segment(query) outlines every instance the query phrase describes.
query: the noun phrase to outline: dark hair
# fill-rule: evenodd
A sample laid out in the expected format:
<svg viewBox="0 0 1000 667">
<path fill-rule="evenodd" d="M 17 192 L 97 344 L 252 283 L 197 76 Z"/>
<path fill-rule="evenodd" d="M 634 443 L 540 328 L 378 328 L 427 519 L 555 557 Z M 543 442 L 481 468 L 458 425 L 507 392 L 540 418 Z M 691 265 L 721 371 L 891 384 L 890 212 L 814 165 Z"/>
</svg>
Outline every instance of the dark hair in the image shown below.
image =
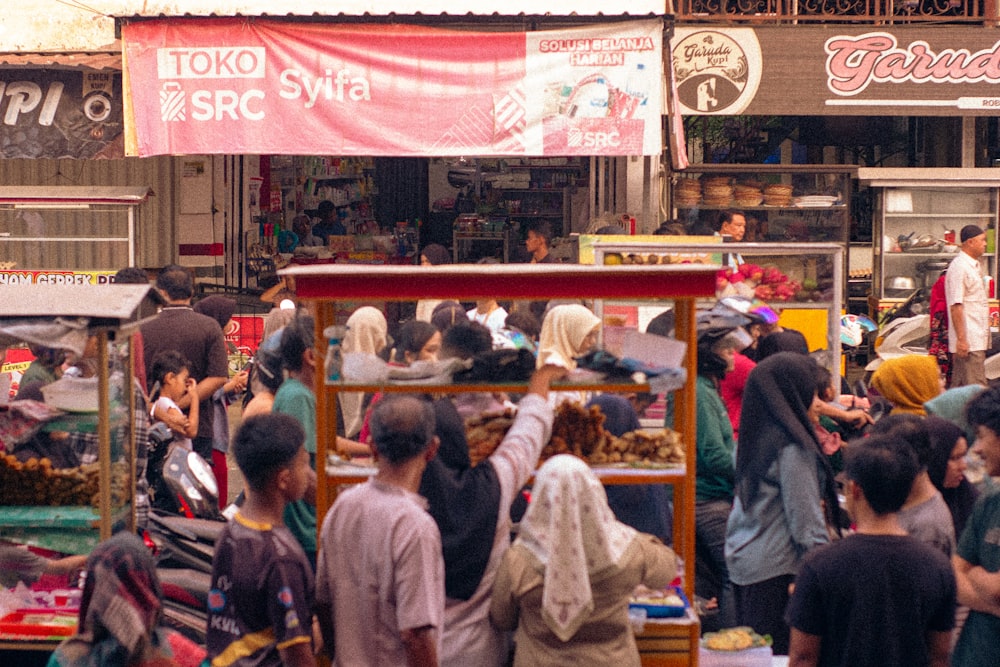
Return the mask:
<svg viewBox="0 0 1000 667">
<path fill-rule="evenodd" d="M 647 325 L 645 333 L 657 335 L 665 337 L 672 337 L 674 333 L 676 320 L 676 314 L 674 310 L 670 309 L 663 312 L 651 319 Z"/>
<path fill-rule="evenodd" d="M 803 334 L 797 330 L 786 329 L 786 330 L 765 335 L 758 340 L 757 351 L 757 363 L 778 352 L 793 352 L 805 355 L 809 354 L 808 344 Z"/>
<path fill-rule="evenodd" d="M 149 279 L 146 271 L 137 267 L 125 267 L 116 272 L 114 279 L 115 284 L 149 284 Z"/>
<path fill-rule="evenodd" d="M 336 208 L 334 203 L 329 200 L 324 200 L 319 203 L 317 209 L 318 216 L 323 217 L 327 214 L 333 212 Z"/>
<path fill-rule="evenodd" d="M 532 232 L 543 238 L 548 246 L 550 244 L 553 237 L 552 224 L 545 220 L 538 219 L 528 222 L 525 226 L 525 233 Z"/>
<path fill-rule="evenodd" d="M 394 357 L 396 361 L 405 361 L 405 353 L 418 354 L 426 344 L 439 330 L 432 324 L 418 320 L 410 320 L 403 324 L 395 337 L 395 350 Z"/>
<path fill-rule="evenodd" d="M 314 318 L 305 309 L 299 309 L 293 319 L 285 326 L 281 337 L 280 352 L 283 367 L 294 372 L 302 370 L 304 351 L 314 348 L 315 325 Z"/>
<path fill-rule="evenodd" d="M 280 470 L 287 467 L 303 446 L 305 435 L 303 428 L 294 417 L 281 413 L 269 413 L 250 417 L 243 421 L 234 437 L 233 448 L 237 464 L 248 486 L 255 491 L 263 491 Z"/>
<path fill-rule="evenodd" d="M 914 414 L 904 413 L 893 413 L 878 420 L 868 431 L 873 435 L 885 435 L 904 440 L 916 455 L 921 469 L 925 468 L 929 463 L 933 455 L 929 433 L 923 417 Z"/>
<path fill-rule="evenodd" d="M 721 231 L 722 226 L 727 223 L 732 222 L 733 218 L 738 215 L 745 217 L 745 215 L 743 211 L 735 209 L 725 209 L 720 211 L 718 217 L 715 229 L 715 231 Z"/>
<path fill-rule="evenodd" d="M 184 300 L 192 298 L 194 290 L 193 278 L 189 270 L 177 264 L 172 264 L 163 268 L 158 275 L 156 281 L 156 287 L 167 294 L 170 300 L 176 301 L 180 300 Z"/>
<path fill-rule="evenodd" d="M 540 334 L 541 324 L 537 316 L 528 309 L 520 308 L 508 314 L 505 320 L 504 327 L 517 329 L 536 342 Z"/>
<path fill-rule="evenodd" d="M 151 367 L 149 380 L 153 382 L 162 384 L 165 378 L 166 374 L 171 373 L 177 374 L 186 369 L 190 371 L 191 365 L 187 358 L 178 351 L 169 349 L 158 352 L 153 358 L 151 362 Z"/>
<path fill-rule="evenodd" d="M 829 369 L 824 366 L 817 363 L 815 372 L 817 396 L 822 400 L 824 400 L 823 395 L 832 388 L 832 374 Z"/>
<path fill-rule="evenodd" d="M 877 514 L 883 515 L 898 511 L 906 501 L 914 480 L 920 469 L 916 454 L 906 443 L 891 435 L 887 434 L 856 440 L 845 450 L 845 476 L 860 486 L 868 503 Z"/>
<path fill-rule="evenodd" d="M 372 445 L 380 456 L 392 464 L 398 464 L 409 460 L 425 451 L 434 437 L 436 424 L 434 409 L 429 402 L 413 396 L 386 396 L 376 404 L 370 419 L 370 428 Z"/>
<path fill-rule="evenodd" d="M 463 320 L 467 321 L 468 317 L 466 311 L 458 302 L 452 301 L 443 301 L 434 308 L 431 317 L 431 322 L 438 330 L 443 332 L 453 325 Z"/>
<path fill-rule="evenodd" d="M 966 417 L 970 426 L 974 428 L 981 426 L 988 428 L 1000 437 L 1000 388 L 987 388 L 970 400 L 966 408 Z"/>
<path fill-rule="evenodd" d="M 221 295 L 210 295 L 198 301 L 193 308 L 195 312 L 209 316 L 219 324 L 221 328 L 225 328 L 228 323 L 231 319 L 236 309 L 236 301 L 229 297 Z"/>
<path fill-rule="evenodd" d="M 479 354 L 492 350 L 493 346 L 492 334 L 487 327 L 479 323 L 467 319 L 455 323 L 442 334 L 442 350 L 445 357 L 452 358 L 469 359 Z"/>
<path fill-rule="evenodd" d="M 421 249 L 420 255 L 427 258 L 431 265 L 439 265 L 452 263 L 452 256 L 444 246 L 439 244 L 430 244 Z"/>
</svg>

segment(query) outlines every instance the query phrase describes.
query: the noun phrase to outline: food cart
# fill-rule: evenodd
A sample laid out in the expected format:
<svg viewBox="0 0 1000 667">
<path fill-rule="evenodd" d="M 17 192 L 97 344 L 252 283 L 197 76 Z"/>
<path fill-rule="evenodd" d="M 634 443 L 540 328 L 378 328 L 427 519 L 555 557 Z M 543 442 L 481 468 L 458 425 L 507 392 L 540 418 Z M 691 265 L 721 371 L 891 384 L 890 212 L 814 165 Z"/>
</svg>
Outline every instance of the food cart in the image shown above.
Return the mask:
<svg viewBox="0 0 1000 667">
<path fill-rule="evenodd" d="M 0 457 L 0 540 L 69 553 L 84 554 L 119 529 L 134 530 L 135 450 L 133 372 L 131 336 L 142 320 L 155 314 L 158 303 L 155 292 L 147 285 L 66 285 L 36 284 L 8 287 L 0 306 L 0 347 L 7 348 L 30 344 L 59 349 L 80 357 L 90 337 L 97 337 L 96 375 L 92 382 L 47 403 L 45 408 L 59 407 L 50 418 L 29 427 L 44 432 L 96 434 L 98 445 L 97 463 L 75 469 L 52 468 L 39 461 L 17 461 L 9 452 L 21 444 L 25 425 L 16 423 L 21 411 L 11 408 L 7 395 L 0 397 L 0 441 L 6 451 Z M 52 650 L 59 636 L 45 635 L 43 627 L 31 627 L 20 633 L 4 622 L 0 636 L 0 649 L 27 649 Z M 72 492 L 61 496 L 62 502 L 54 494 L 73 480 Z"/>
</svg>

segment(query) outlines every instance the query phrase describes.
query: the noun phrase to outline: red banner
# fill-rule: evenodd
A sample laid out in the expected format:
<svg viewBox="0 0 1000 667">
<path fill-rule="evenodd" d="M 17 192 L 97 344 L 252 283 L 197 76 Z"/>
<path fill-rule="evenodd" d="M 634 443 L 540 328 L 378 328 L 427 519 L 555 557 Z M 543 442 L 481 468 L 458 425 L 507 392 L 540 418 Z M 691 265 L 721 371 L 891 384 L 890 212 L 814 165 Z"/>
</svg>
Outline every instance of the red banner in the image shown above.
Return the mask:
<svg viewBox="0 0 1000 667">
<path fill-rule="evenodd" d="M 472 32 L 407 25 L 334 25 L 240 18 L 170 19 L 127 23 L 123 28 L 126 104 L 126 153 L 141 156 L 184 153 L 415 156 L 655 155 L 661 152 L 662 66 L 662 19 L 654 19 L 552 31 L 505 33 Z"/>
</svg>

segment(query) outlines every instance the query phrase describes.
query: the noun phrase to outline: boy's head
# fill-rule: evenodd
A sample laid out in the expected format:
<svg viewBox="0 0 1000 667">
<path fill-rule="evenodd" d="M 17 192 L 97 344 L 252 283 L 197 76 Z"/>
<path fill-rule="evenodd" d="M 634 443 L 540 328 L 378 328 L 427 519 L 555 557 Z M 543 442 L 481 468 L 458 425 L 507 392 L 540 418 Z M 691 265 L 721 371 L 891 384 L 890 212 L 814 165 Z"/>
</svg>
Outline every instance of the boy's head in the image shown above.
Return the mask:
<svg viewBox="0 0 1000 667">
<path fill-rule="evenodd" d="M 294 317 L 284 328 L 280 342 L 280 352 L 283 366 L 291 372 L 301 371 L 305 362 L 305 352 L 314 350 L 315 323 L 313 317 L 305 310 L 299 309 Z"/>
<path fill-rule="evenodd" d="M 895 413 L 879 419 L 870 430 L 871 435 L 889 435 L 902 440 L 911 447 L 917 457 L 921 469 L 925 469 L 933 456 L 933 451 L 929 435 L 923 418 L 917 415 L 905 413 Z"/>
<path fill-rule="evenodd" d="M 305 435 L 303 428 L 295 418 L 282 413 L 269 413 L 247 418 L 243 421 L 234 438 L 233 449 L 237 464 L 250 490 L 261 494 L 272 488 L 282 490 L 289 501 L 300 499 L 304 493 L 308 478 L 309 458 L 303 446 Z"/>
<path fill-rule="evenodd" d="M 1000 388 L 989 388 L 976 395 L 968 404 L 966 410 L 967 421 L 976 434 L 972 450 L 982 458 L 988 473 L 992 476 L 1000 475 Z"/>
<path fill-rule="evenodd" d="M 172 301 L 186 301 L 192 298 L 194 290 L 193 278 L 190 272 L 180 265 L 173 264 L 165 267 L 161 270 L 156 279 L 156 287 Z"/>
<path fill-rule="evenodd" d="M 847 479 L 859 487 L 869 505 L 876 514 L 883 515 L 896 512 L 902 507 L 910 492 L 914 480 L 920 469 L 916 454 L 908 443 L 891 434 L 884 434 L 854 441 L 851 446 L 845 449 L 845 474 Z"/>
<path fill-rule="evenodd" d="M 373 410 L 370 422 L 371 444 L 380 458 L 393 465 L 398 465 L 423 454 L 435 443 L 435 414 L 432 405 L 428 402 L 412 396 L 388 396 L 379 401 Z"/>
<path fill-rule="evenodd" d="M 537 341 L 540 334 L 541 324 L 536 316 L 528 309 L 521 308 L 510 313 L 506 317 L 504 326 L 507 328 L 513 328 L 519 330 L 534 341 Z"/>
<path fill-rule="evenodd" d="M 151 362 L 150 378 L 153 382 L 164 383 L 168 374 L 180 375 L 183 370 L 190 370 L 190 363 L 178 350 L 167 350 L 159 351 L 153 358 Z"/>
<path fill-rule="evenodd" d="M 832 382 L 832 375 L 829 369 L 824 366 L 817 364 L 815 373 L 817 394 L 821 401 L 828 402 L 834 400 L 835 394 Z"/>
</svg>

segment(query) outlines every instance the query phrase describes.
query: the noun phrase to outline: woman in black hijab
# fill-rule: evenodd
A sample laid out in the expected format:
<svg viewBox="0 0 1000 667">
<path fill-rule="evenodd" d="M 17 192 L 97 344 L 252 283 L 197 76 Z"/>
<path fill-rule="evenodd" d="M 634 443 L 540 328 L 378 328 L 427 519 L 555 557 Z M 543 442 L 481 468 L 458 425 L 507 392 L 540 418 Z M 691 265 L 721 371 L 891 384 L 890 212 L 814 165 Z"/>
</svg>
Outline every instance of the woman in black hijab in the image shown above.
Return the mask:
<svg viewBox="0 0 1000 667">
<path fill-rule="evenodd" d="M 953 520 L 956 539 L 960 537 L 978 496 L 978 491 L 964 474 L 966 468 L 965 457 L 969 448 L 965 434 L 959 426 L 943 418 L 931 415 L 925 418 L 924 423 L 928 433 L 932 452 L 928 467 L 928 473 L 933 484 L 941 493 L 950 510 Z"/>
<path fill-rule="evenodd" d="M 463 421 L 452 402 L 445 398 L 434 401 L 436 431 L 440 444 L 437 456 L 429 462 L 423 474 L 419 491 L 428 501 L 428 509 L 440 529 L 445 569 L 445 591 L 448 598 L 468 600 L 476 590 L 485 572 L 494 543 L 501 491 L 495 467 L 484 463 L 472 468 L 470 459 Z"/>
<path fill-rule="evenodd" d="M 838 501 L 831 468 L 813 430 L 810 412 L 816 410 L 815 362 L 806 355 L 781 351 L 760 362 L 750 374 L 744 394 L 736 459 L 736 496 L 726 531 L 726 560 L 734 591 L 738 623 L 773 637 L 775 654 L 787 654 L 790 632 L 782 617 L 789 598 L 789 589 L 805 552 L 830 540 L 828 526 L 837 526 Z"/>
</svg>

